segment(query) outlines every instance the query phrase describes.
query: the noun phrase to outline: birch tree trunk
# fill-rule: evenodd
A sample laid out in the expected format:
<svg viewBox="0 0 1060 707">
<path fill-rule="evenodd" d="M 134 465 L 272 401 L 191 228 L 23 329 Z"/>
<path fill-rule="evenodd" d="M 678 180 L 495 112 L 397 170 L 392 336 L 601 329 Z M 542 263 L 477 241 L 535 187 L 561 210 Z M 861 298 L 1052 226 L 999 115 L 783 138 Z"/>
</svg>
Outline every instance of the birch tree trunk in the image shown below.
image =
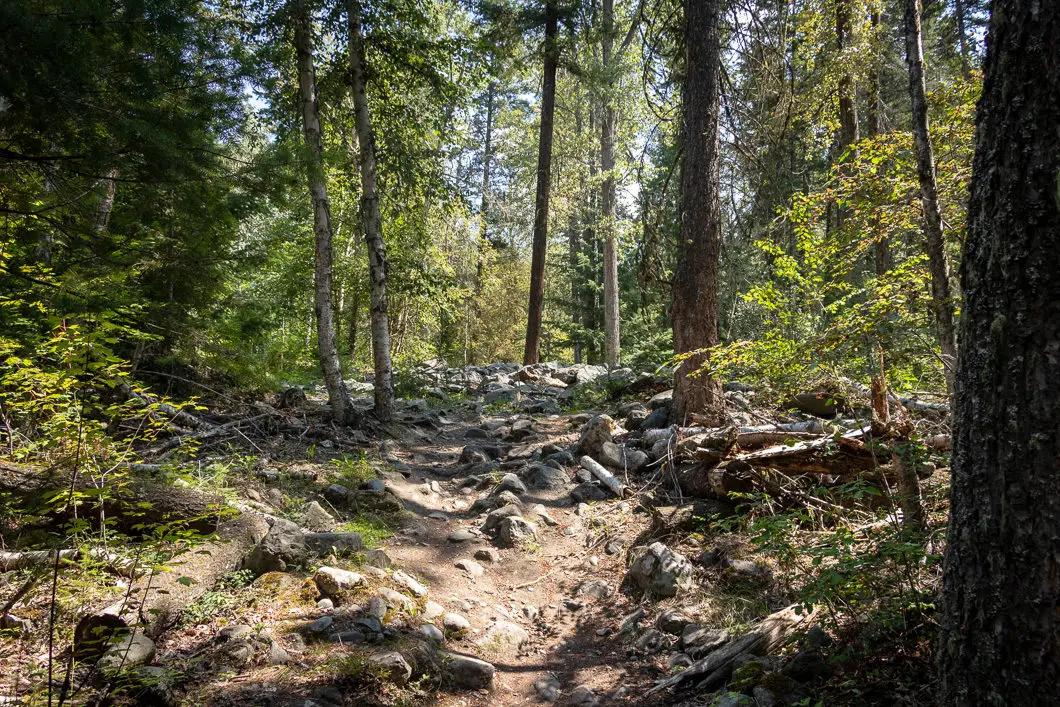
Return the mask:
<svg viewBox="0 0 1060 707">
<path fill-rule="evenodd" d="M 347 0 L 350 79 L 355 111 L 355 120 L 359 146 L 359 163 L 362 186 L 361 208 L 369 265 L 370 293 L 370 316 L 375 379 L 374 400 L 374 414 L 382 422 L 390 421 L 393 415 L 394 403 L 388 310 L 387 277 L 387 263 L 378 194 L 375 149 L 375 137 L 372 127 L 366 92 L 367 81 L 364 45 L 361 22 L 361 5 L 359 0 Z"/>
<path fill-rule="evenodd" d="M 954 418 L 951 511 L 944 570 L 940 644 L 941 705 L 1060 705 L 1060 434 L 1060 238 L 1060 3 L 1037 0 L 994 0 L 979 109 L 961 280 L 963 298 Z"/>
<path fill-rule="evenodd" d="M 683 97 L 683 121 L 684 155 L 681 184 L 681 223 L 678 261 L 673 282 L 672 322 L 675 352 L 681 355 L 717 345 L 717 288 L 721 216 L 719 188 L 719 124 L 721 59 L 720 52 L 720 0 L 686 0 L 686 76 Z M 676 422 L 681 425 L 694 412 L 720 423 L 724 413 L 724 400 L 720 381 L 708 375 L 689 376 L 707 362 L 707 355 L 700 353 L 686 358 L 676 369 L 672 409 Z"/>
<path fill-rule="evenodd" d="M 331 216 L 323 163 L 323 152 L 315 70 L 313 62 L 314 54 L 311 20 L 308 5 L 299 2 L 295 31 L 299 88 L 306 158 L 308 185 L 313 207 L 315 251 L 314 286 L 314 310 L 317 328 L 318 355 L 333 417 L 337 424 L 347 423 L 347 412 L 352 410 L 342 373 L 335 340 L 335 326 L 331 292 L 333 267 Z"/>
<path fill-rule="evenodd" d="M 946 257 L 932 144 L 930 138 L 921 32 L 921 0 L 906 0 L 905 13 L 906 48 L 913 121 L 914 143 L 924 222 L 924 232 L 932 284 L 932 306 L 944 364 L 948 391 L 952 396 L 954 392 L 955 369 L 957 350 L 949 277 L 949 269 Z"/>
<path fill-rule="evenodd" d="M 558 15 L 555 0 L 545 0 L 545 35 L 537 178 L 527 330 L 524 351 L 524 365 L 539 362 L 543 311 L 545 266 L 547 251 L 549 204 L 551 179 L 551 162 L 557 69 L 558 65 Z"/>
</svg>

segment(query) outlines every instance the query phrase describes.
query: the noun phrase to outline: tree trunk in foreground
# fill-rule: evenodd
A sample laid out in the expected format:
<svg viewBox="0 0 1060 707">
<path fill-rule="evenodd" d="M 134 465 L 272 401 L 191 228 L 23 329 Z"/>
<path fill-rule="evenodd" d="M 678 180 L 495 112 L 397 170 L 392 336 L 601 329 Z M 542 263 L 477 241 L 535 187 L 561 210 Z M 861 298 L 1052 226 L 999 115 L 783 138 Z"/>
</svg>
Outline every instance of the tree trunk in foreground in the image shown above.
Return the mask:
<svg viewBox="0 0 1060 707">
<path fill-rule="evenodd" d="M 948 392 L 953 395 L 957 352 L 953 305 L 951 301 L 948 264 L 946 257 L 932 144 L 930 139 L 921 32 L 921 0 L 906 0 L 905 13 L 906 48 L 913 121 L 914 143 L 924 222 L 924 232 L 932 283 L 932 306 L 944 364 Z"/>
<path fill-rule="evenodd" d="M 602 228 L 604 239 L 604 362 L 610 367 L 618 367 L 620 359 L 620 316 L 616 232 L 616 192 L 614 144 L 617 118 L 612 94 L 614 68 L 613 63 L 614 21 L 613 0 L 602 0 L 602 69 L 605 75 L 603 114 L 601 124 L 601 169 L 604 178 L 601 187 Z"/>
<path fill-rule="evenodd" d="M 954 415 L 951 514 L 944 574 L 941 644 L 941 705 L 1005 705 L 1060 704 L 1060 439 L 1060 139 L 1060 3 L 1035 0 L 996 0 L 993 5 L 983 92 L 978 109 L 976 144 L 961 281 L 964 296 Z"/>
<path fill-rule="evenodd" d="M 388 311 L 387 278 L 387 264 L 377 186 L 375 143 L 366 93 L 366 75 L 365 54 L 361 26 L 361 8 L 359 0 L 348 0 L 347 5 L 348 19 L 350 78 L 354 102 L 356 127 L 360 151 L 359 157 L 362 187 L 361 208 L 368 254 L 370 285 L 370 314 L 375 378 L 374 389 L 374 411 L 377 418 L 385 422 L 392 418 L 394 406 Z"/>
<path fill-rule="evenodd" d="M 345 424 L 348 411 L 352 409 L 342 374 L 336 343 L 334 313 L 331 294 L 333 267 L 331 215 L 324 171 L 317 89 L 313 57 L 314 50 L 310 15 L 307 5 L 299 4 L 299 13 L 296 21 L 295 40 L 297 54 L 299 87 L 309 190 L 313 204 L 315 247 L 314 291 L 314 308 L 317 327 L 318 355 L 333 417 L 337 424 Z"/>
<path fill-rule="evenodd" d="M 541 109 L 537 176 L 528 317 L 524 354 L 524 365 L 539 362 L 544 293 L 545 262 L 547 251 L 551 164 L 558 50 L 557 40 L 558 22 L 557 10 L 554 0 L 545 0 L 545 35 Z"/>
<path fill-rule="evenodd" d="M 672 319 L 675 353 L 682 354 L 717 345 L 717 281 L 720 246 L 719 146 L 720 58 L 719 0 L 686 0 L 686 78 L 683 97 L 684 155 L 681 186 L 681 219 L 678 263 L 673 282 Z M 695 354 L 683 361 L 676 370 L 672 410 L 675 419 L 680 425 L 694 412 L 719 421 L 724 412 L 724 400 L 720 381 L 704 374 L 688 377 L 708 361 L 707 354 Z"/>
</svg>

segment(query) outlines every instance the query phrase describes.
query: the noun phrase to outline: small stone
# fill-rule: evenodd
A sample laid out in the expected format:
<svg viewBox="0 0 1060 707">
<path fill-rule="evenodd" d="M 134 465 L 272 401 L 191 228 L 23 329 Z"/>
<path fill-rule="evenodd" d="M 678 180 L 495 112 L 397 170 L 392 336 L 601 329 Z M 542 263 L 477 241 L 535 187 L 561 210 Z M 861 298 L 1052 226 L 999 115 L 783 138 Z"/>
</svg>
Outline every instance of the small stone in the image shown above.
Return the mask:
<svg viewBox="0 0 1060 707">
<path fill-rule="evenodd" d="M 489 688 L 492 684 L 495 672 L 494 666 L 488 662 L 473 658 L 454 654 L 444 654 L 443 663 L 447 669 L 449 677 L 455 687 L 475 690 Z"/>
<path fill-rule="evenodd" d="M 352 623 L 359 628 L 357 630 L 367 633 L 378 634 L 383 633 L 383 627 L 381 621 L 377 618 L 371 616 L 357 617 Z"/>
<path fill-rule="evenodd" d="M 280 665 L 288 663 L 291 659 L 291 657 L 287 651 L 276 641 L 270 642 L 268 661 L 270 665 Z"/>
<path fill-rule="evenodd" d="M 613 588 L 607 581 L 600 579 L 594 579 L 583 583 L 576 588 L 575 594 L 581 596 L 587 596 L 598 600 L 602 600 L 610 597 L 613 592 Z"/>
<path fill-rule="evenodd" d="M 386 602 L 387 606 L 392 608 L 401 609 L 409 607 L 414 603 L 412 599 L 401 593 L 392 589 L 386 587 L 382 587 L 378 590 L 380 595 Z"/>
<path fill-rule="evenodd" d="M 675 652 L 670 654 L 667 661 L 668 667 L 672 670 L 679 668 L 686 668 L 692 665 L 694 661 L 688 654 L 680 652 Z"/>
<path fill-rule="evenodd" d="M 609 496 L 606 490 L 598 484 L 591 482 L 585 482 L 572 489 L 570 495 L 576 502 L 583 503 L 606 500 Z"/>
<path fill-rule="evenodd" d="M 371 566 L 382 569 L 390 569 L 393 565 L 393 560 L 384 549 L 379 548 L 366 551 L 365 557 L 366 563 Z"/>
<path fill-rule="evenodd" d="M 485 521 L 481 528 L 482 532 L 489 532 L 498 528 L 503 520 L 507 518 L 520 515 L 522 511 L 518 505 L 514 504 L 509 504 L 489 512 Z"/>
<path fill-rule="evenodd" d="M 585 685 L 579 685 L 572 690 L 570 697 L 570 703 L 578 707 L 594 707 L 600 703 L 599 698 L 589 686 Z"/>
<path fill-rule="evenodd" d="M 621 554 L 623 548 L 621 543 L 615 539 L 611 541 L 607 542 L 604 549 L 606 554 L 611 555 L 616 555 Z"/>
<path fill-rule="evenodd" d="M 671 608 L 662 611 L 656 619 L 656 628 L 666 633 L 677 636 L 681 635 L 687 625 L 692 623 L 691 619 L 679 610 Z"/>
<path fill-rule="evenodd" d="M 495 488 L 493 493 L 498 494 L 507 491 L 512 493 L 518 496 L 526 493 L 527 489 L 525 485 L 519 477 L 514 474 L 510 473 L 504 476 Z"/>
<path fill-rule="evenodd" d="M 334 597 L 343 591 L 353 588 L 365 582 L 363 575 L 353 572 L 332 567 L 321 567 L 314 575 L 313 579 L 317 586 L 323 594 Z"/>
<path fill-rule="evenodd" d="M 400 571 L 393 573 L 392 578 L 397 582 L 406 588 L 418 597 L 422 597 L 428 594 L 428 588 L 412 577 Z"/>
<path fill-rule="evenodd" d="M 474 554 L 474 558 L 483 562 L 496 563 L 501 560 L 500 553 L 496 550 L 492 548 L 484 548 L 477 550 Z"/>
<path fill-rule="evenodd" d="M 306 628 L 306 632 L 313 634 L 321 634 L 326 633 L 335 620 L 330 616 L 324 616 L 310 623 Z"/>
<path fill-rule="evenodd" d="M 463 543 L 475 539 L 475 535 L 469 531 L 460 529 L 453 532 L 448 535 L 447 540 L 453 543 Z"/>
<path fill-rule="evenodd" d="M 457 568 L 462 570 L 473 578 L 477 578 L 483 576 L 484 570 L 482 566 L 476 562 L 470 559 L 463 558 L 456 561 L 454 564 Z"/>
<path fill-rule="evenodd" d="M 97 666 L 101 671 L 108 672 L 123 669 L 128 669 L 148 664 L 154 659 L 156 652 L 155 644 L 151 639 L 141 633 L 135 633 L 127 636 L 109 648 L 99 660 Z"/>
<path fill-rule="evenodd" d="M 334 602 L 329 598 L 326 597 L 319 600 L 316 605 L 318 609 L 326 611 L 331 611 L 334 607 Z"/>
<path fill-rule="evenodd" d="M 460 634 L 470 630 L 470 622 L 465 618 L 459 614 L 446 612 L 443 617 L 443 627 L 447 633 Z"/>
<path fill-rule="evenodd" d="M 306 508 L 306 527 L 315 532 L 329 532 L 333 531 L 336 525 L 336 519 L 329 513 L 316 501 L 311 501 Z"/>
<path fill-rule="evenodd" d="M 439 628 L 432 624 L 423 624 L 418 629 L 419 633 L 435 643 L 444 643 L 444 633 Z"/>
<path fill-rule="evenodd" d="M 330 634 L 329 641 L 341 644 L 361 644 L 367 642 L 367 637 L 363 632 L 353 630 Z"/>
<path fill-rule="evenodd" d="M 253 628 L 248 625 L 232 625 L 221 628 L 217 635 L 218 640 L 223 641 L 227 641 L 241 639 L 249 637 L 253 632 Z"/>
<path fill-rule="evenodd" d="M 399 685 L 405 685 L 412 676 L 412 669 L 401 653 L 393 651 L 371 655 L 367 660 L 368 664 L 372 667 L 372 672 L 380 677 Z"/>
<path fill-rule="evenodd" d="M 684 556 L 675 552 L 659 541 L 648 546 L 636 548 L 632 551 L 633 561 L 628 571 L 628 576 L 640 589 L 660 597 L 671 597 L 676 595 L 679 590 L 691 587 L 693 583 L 692 566 Z"/>
<path fill-rule="evenodd" d="M 533 686 L 538 695 L 543 701 L 554 702 L 558 700 L 562 683 L 553 675 L 549 675 L 535 681 Z"/>
<path fill-rule="evenodd" d="M 655 629 L 648 629 L 638 637 L 634 643 L 636 649 L 646 654 L 653 654 L 671 646 L 672 640 L 667 635 Z"/>
<path fill-rule="evenodd" d="M 427 620 L 432 620 L 444 614 L 444 609 L 441 605 L 434 601 L 428 600 L 424 605 L 423 618 Z"/>
<path fill-rule="evenodd" d="M 519 516 L 505 517 L 500 525 L 498 533 L 498 539 L 501 544 L 509 547 L 513 547 L 522 543 L 536 540 L 538 536 L 537 529 L 535 524 Z"/>
<path fill-rule="evenodd" d="M 538 610 L 535 606 L 529 605 L 524 605 L 521 610 L 524 616 L 528 620 L 533 621 L 538 615 Z"/>
<path fill-rule="evenodd" d="M 505 621 L 498 621 L 489 628 L 479 645 L 487 650 L 503 653 L 511 653 L 516 651 L 529 639 L 529 635 L 525 629 L 513 623 Z"/>
<path fill-rule="evenodd" d="M 365 610 L 368 615 L 380 620 L 384 618 L 388 610 L 388 603 L 380 596 L 373 596 L 369 601 Z"/>
</svg>

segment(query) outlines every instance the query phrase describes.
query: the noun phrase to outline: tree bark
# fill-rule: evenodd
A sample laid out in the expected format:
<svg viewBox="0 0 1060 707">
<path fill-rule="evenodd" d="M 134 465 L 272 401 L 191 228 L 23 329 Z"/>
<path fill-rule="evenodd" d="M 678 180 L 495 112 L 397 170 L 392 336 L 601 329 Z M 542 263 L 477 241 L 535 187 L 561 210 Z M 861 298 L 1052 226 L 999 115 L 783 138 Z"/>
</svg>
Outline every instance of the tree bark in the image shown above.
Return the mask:
<svg viewBox="0 0 1060 707">
<path fill-rule="evenodd" d="M 366 91 L 367 80 L 364 43 L 361 25 L 361 6 L 359 0 L 347 0 L 349 47 L 350 79 L 354 102 L 356 127 L 360 151 L 359 158 L 362 186 L 361 209 L 368 255 L 370 286 L 370 315 L 375 378 L 374 397 L 374 414 L 381 421 L 387 422 L 393 417 L 394 403 L 388 310 L 387 277 L 387 263 L 377 185 L 375 143 Z"/>
<path fill-rule="evenodd" d="M 672 320 L 675 353 L 684 354 L 717 345 L 717 281 L 720 250 L 719 140 L 720 74 L 721 67 L 719 22 L 720 8 L 719 0 L 686 0 L 686 76 L 683 98 L 684 151 L 681 187 L 681 218 L 679 252 L 673 287 Z M 676 369 L 672 410 L 676 423 L 681 424 L 693 413 L 700 413 L 720 423 L 724 413 L 724 400 L 720 381 L 705 374 L 689 377 L 707 362 L 708 354 L 698 353 L 686 358 Z"/>
<path fill-rule="evenodd" d="M 845 150 L 858 141 L 859 137 L 859 123 L 856 99 L 856 85 L 850 73 L 844 71 L 841 75 L 839 83 L 839 92 L 840 144 L 841 150 Z M 851 16 L 851 0 L 836 0 L 836 39 L 841 65 L 845 65 L 848 60 L 843 57 L 843 52 L 848 48 Z"/>
<path fill-rule="evenodd" d="M 331 214 L 324 170 L 322 140 L 315 70 L 313 63 L 314 49 L 310 13 L 307 5 L 299 2 L 295 31 L 299 88 L 306 158 L 308 185 L 314 212 L 315 264 L 314 273 L 314 310 L 317 328 L 318 355 L 333 417 L 338 424 L 345 424 L 348 410 L 352 409 L 342 373 L 336 345 L 334 313 L 332 302 L 332 287 L 333 265 Z"/>
<path fill-rule="evenodd" d="M 968 41 L 966 24 L 965 7 L 963 0 L 955 0 L 955 17 L 957 28 L 960 54 L 961 58 L 961 68 L 962 76 L 966 81 L 970 79 L 970 60 L 969 56 L 970 52 Z"/>
<path fill-rule="evenodd" d="M 955 402 L 950 525 L 944 566 L 940 656 L 942 705 L 1060 704 L 1060 551 L 1060 434 L 1060 277 L 1060 70 L 1060 3 L 1035 0 L 994 0 L 979 110 L 961 280 L 963 299 Z"/>
<path fill-rule="evenodd" d="M 913 121 L 914 144 L 924 220 L 924 232 L 932 284 L 932 306 L 944 364 L 948 392 L 953 396 L 957 353 L 953 308 L 949 279 L 949 268 L 946 256 L 932 144 L 930 138 L 921 32 L 921 0 L 906 0 L 905 13 L 906 48 Z"/>
<path fill-rule="evenodd" d="M 603 174 L 601 189 L 601 227 L 603 232 L 604 288 L 604 359 L 608 366 L 615 367 L 619 365 L 620 355 L 620 318 L 617 251 L 616 244 L 616 193 L 614 145 L 617 117 L 613 99 L 614 81 L 613 51 L 614 39 L 614 19 L 613 0 L 602 0 L 602 68 L 605 78 L 601 131 L 601 170 Z"/>
<path fill-rule="evenodd" d="M 555 0 L 545 0 L 545 35 L 537 178 L 527 330 L 524 351 L 524 365 L 538 363 L 540 354 L 544 293 L 545 264 L 547 252 L 548 225 L 554 114 L 555 110 L 556 77 L 558 62 L 558 16 Z"/>
<path fill-rule="evenodd" d="M 490 185 L 490 172 L 492 152 L 492 128 L 494 109 L 494 96 L 496 89 L 496 82 L 490 82 L 487 91 L 487 106 L 485 121 L 485 132 L 480 212 L 480 231 L 477 255 L 473 303 L 474 318 L 477 323 L 481 318 L 481 301 L 486 253 L 490 247 L 488 236 L 488 216 Z M 472 364 L 477 363 L 477 355 L 472 337 L 468 362 Z"/>
</svg>

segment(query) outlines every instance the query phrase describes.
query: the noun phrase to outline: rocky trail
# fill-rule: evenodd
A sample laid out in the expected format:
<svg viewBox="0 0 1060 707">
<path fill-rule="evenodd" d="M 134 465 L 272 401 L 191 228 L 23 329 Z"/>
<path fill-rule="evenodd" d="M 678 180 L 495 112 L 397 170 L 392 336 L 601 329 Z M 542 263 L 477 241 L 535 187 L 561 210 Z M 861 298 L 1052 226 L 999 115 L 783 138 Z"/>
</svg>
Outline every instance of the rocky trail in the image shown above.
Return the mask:
<svg viewBox="0 0 1060 707">
<path fill-rule="evenodd" d="M 371 433 L 330 427 L 322 400 L 284 394 L 284 420 L 247 440 L 260 454 L 252 468 L 229 478 L 225 504 L 240 512 L 217 527 L 219 538 L 179 555 L 170 570 L 130 581 L 120 599 L 82 617 L 77 630 L 143 626 L 119 643 L 106 646 L 92 671 L 125 674 L 126 693 L 137 704 L 283 705 L 318 706 L 415 703 L 444 705 L 793 704 L 811 695 L 805 684 L 828 675 L 822 649 L 832 641 L 809 614 L 793 612 L 766 559 L 754 557 L 744 535 L 709 529 L 735 509 L 724 499 L 735 479 L 790 498 L 800 491 L 739 458 L 762 458 L 784 470 L 801 458 L 811 469 L 839 474 L 863 462 L 856 420 L 832 431 L 839 444 L 822 452 L 819 420 L 803 413 L 760 430 L 747 400 L 755 394 L 747 385 L 729 388 L 734 426 L 719 431 L 667 426 L 665 377 L 587 367 L 538 366 L 424 370 L 426 398 L 401 401 L 396 421 Z M 600 409 L 571 413 L 561 409 L 591 388 L 626 393 L 594 397 Z M 706 478 L 715 498 L 686 498 Z M 784 450 L 767 446 L 784 439 Z"/>
</svg>

